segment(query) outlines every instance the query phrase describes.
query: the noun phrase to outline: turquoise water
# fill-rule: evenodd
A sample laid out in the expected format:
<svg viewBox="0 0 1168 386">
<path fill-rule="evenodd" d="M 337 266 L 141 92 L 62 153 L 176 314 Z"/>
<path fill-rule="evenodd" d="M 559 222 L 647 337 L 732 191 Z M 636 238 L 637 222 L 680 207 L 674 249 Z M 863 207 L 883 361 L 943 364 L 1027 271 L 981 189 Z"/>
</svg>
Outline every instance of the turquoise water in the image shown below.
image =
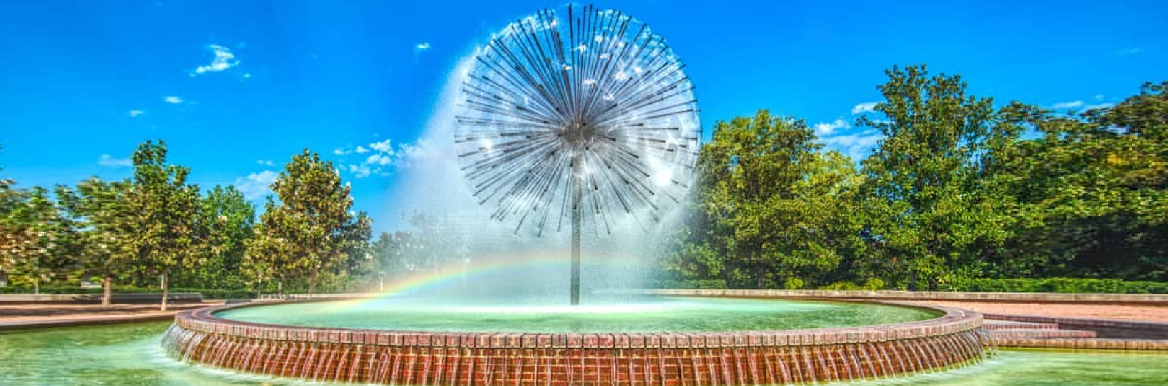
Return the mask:
<svg viewBox="0 0 1168 386">
<path fill-rule="evenodd" d="M 0 333 L 0 385 L 318 385 L 322 384 L 235 373 L 176 362 L 163 355 L 159 342 L 168 322 L 145 323 L 48 329 Z M 1023 386 L 1168 385 L 1168 355 L 1106 352 L 1028 351 L 1004 350 L 995 358 L 977 365 L 942 373 L 916 375 L 888 380 L 844 383 L 850 386 L 902 385 L 923 386 Z"/>
<path fill-rule="evenodd" d="M 856 326 L 911 322 L 938 317 L 939 313 L 931 310 L 862 303 L 745 299 L 668 297 L 575 306 L 519 305 L 500 305 L 488 299 L 470 303 L 448 303 L 433 301 L 375 299 L 288 304 L 243 308 L 217 313 L 219 317 L 243 321 L 286 325 L 420 331 L 517 332 L 668 332 L 766 330 Z"/>
</svg>

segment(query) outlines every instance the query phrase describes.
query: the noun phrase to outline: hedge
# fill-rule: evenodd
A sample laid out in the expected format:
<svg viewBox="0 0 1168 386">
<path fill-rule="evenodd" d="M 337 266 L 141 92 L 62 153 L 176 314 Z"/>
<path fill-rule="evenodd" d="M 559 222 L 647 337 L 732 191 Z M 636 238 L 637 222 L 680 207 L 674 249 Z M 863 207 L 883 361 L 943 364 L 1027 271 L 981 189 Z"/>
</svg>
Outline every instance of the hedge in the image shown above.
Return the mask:
<svg viewBox="0 0 1168 386">
<path fill-rule="evenodd" d="M 1064 293 L 1106 293 L 1129 294 L 1168 294 L 1168 282 L 1128 281 L 1115 279 L 1053 278 L 1044 279 L 972 279 L 949 285 L 939 289 L 945 291 L 978 292 L 1041 292 Z M 240 299 L 256 297 L 256 292 L 248 290 L 181 288 L 172 288 L 169 292 L 199 292 L 207 299 Z M 658 288 L 724 289 L 728 286 L 724 280 L 711 279 L 707 280 L 665 280 L 656 283 Z M 39 288 L 41 294 L 101 294 L 101 288 L 88 288 L 47 286 Z M 826 289 L 879 289 L 884 283 L 871 280 L 861 286 L 848 282 L 837 282 L 822 288 Z M 160 289 L 114 286 L 113 293 L 160 293 Z M 0 294 L 9 293 L 28 294 L 32 292 L 31 288 L 10 287 L 0 288 Z"/>
<path fill-rule="evenodd" d="M 1116 279 L 1060 278 L 1047 278 L 1045 279 L 976 279 L 968 280 L 948 286 L 945 290 L 954 291 L 981 292 L 1041 292 L 1064 293 L 1105 293 L 1128 294 L 1168 294 L 1168 283 L 1143 281 L 1127 281 Z"/>
<path fill-rule="evenodd" d="M 1020 279 L 972 279 L 945 286 L 938 290 L 944 291 L 967 292 L 1027 292 L 1145 294 L 1168 294 L 1168 282 L 1126 281 L 1117 279 L 1069 278 L 1056 278 L 1034 279 L 1018 278 Z M 722 289 L 727 288 L 725 280 L 667 280 L 656 283 L 658 288 L 709 289 Z M 838 282 L 819 287 L 822 289 L 843 290 L 877 290 L 883 288 L 885 283 L 878 279 L 870 279 L 860 286 L 852 282 Z"/>
<path fill-rule="evenodd" d="M 247 290 L 211 289 L 187 288 L 170 288 L 169 293 L 190 292 L 201 293 L 205 299 L 248 299 L 256 297 L 256 292 Z M 102 294 L 102 288 L 58 287 L 40 287 L 40 294 Z M 113 293 L 161 293 L 161 289 L 155 288 L 121 287 L 115 286 L 112 290 Z M 8 287 L 4 287 L 0 289 L 0 294 L 32 294 L 32 288 Z"/>
</svg>

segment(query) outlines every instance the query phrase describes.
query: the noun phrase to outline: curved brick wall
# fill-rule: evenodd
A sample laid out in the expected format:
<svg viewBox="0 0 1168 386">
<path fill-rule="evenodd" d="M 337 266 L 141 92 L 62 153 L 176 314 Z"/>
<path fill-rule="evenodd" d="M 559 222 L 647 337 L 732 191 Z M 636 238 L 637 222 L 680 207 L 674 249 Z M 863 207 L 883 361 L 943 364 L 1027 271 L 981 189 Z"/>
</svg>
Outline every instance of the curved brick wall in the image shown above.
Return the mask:
<svg viewBox="0 0 1168 386">
<path fill-rule="evenodd" d="M 306 379 L 411 385 L 529 386 L 605 385 L 718 386 L 805 383 L 862 378 L 879 378 L 896 374 L 935 370 L 980 361 L 989 345 L 980 314 L 935 306 L 946 314 L 939 318 L 904 324 L 848 328 L 710 333 L 581 334 L 439 333 L 299 327 L 258 324 L 216 318 L 212 313 L 236 306 L 222 306 L 179 313 L 161 343 L 169 355 L 180 359 L 228 369 Z"/>
</svg>

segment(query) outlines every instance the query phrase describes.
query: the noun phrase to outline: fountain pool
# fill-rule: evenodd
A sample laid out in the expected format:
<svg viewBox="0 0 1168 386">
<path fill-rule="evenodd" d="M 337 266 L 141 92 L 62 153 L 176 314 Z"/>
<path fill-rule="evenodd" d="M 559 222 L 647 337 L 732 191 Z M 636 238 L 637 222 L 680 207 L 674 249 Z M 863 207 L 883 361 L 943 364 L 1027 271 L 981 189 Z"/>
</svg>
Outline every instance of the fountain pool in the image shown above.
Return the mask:
<svg viewBox="0 0 1168 386">
<path fill-rule="evenodd" d="M 762 330 L 781 330 L 864 326 L 914 322 L 939 317 L 944 313 L 929 309 L 898 307 L 869 303 L 851 303 L 816 301 L 780 301 L 755 299 L 668 297 L 653 297 L 630 300 L 594 301 L 582 306 L 552 306 L 536 304 L 516 304 L 514 299 L 469 299 L 456 302 L 439 300 L 397 299 L 374 299 L 288 304 L 230 309 L 216 314 L 220 318 L 248 322 L 293 326 L 351 328 L 383 330 L 453 332 L 552 333 L 604 333 L 725 332 Z"/>
</svg>

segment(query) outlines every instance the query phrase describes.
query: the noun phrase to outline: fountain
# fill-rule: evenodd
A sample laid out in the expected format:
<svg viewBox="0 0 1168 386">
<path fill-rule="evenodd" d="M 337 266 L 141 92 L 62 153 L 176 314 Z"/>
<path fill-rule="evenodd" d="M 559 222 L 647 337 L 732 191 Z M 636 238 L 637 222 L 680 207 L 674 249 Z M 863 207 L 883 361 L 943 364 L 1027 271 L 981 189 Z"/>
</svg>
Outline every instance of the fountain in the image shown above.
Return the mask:
<svg viewBox="0 0 1168 386">
<path fill-rule="evenodd" d="M 572 5 L 558 11 L 546 10 L 512 23 L 480 50 L 463 80 L 454 146 L 462 174 L 480 205 L 491 208 L 491 218 L 508 224 L 514 233 L 538 237 L 567 228 L 570 238 L 570 306 L 513 304 L 514 299 L 468 298 L 458 305 L 427 298 L 388 296 L 369 299 L 229 305 L 179 313 L 163 339 L 163 349 L 175 359 L 233 370 L 310 380 L 413 385 L 536 385 L 721 386 L 806 383 L 883 378 L 961 366 L 980 361 L 991 346 L 979 314 L 956 309 L 885 304 L 694 298 L 623 298 L 608 304 L 600 296 L 580 305 L 581 234 L 584 229 L 601 236 L 658 223 L 671 203 L 680 201 L 692 182 L 700 132 L 692 86 L 668 44 L 639 21 L 617 11 Z"/>
<path fill-rule="evenodd" d="M 480 50 L 463 86 L 464 103 L 455 140 L 462 169 L 480 203 L 496 206 L 490 217 L 501 221 L 514 218 L 516 233 L 526 225 L 537 238 L 549 228 L 561 229 L 568 217 L 571 236 L 570 303 L 579 304 L 581 230 L 589 220 L 605 235 L 613 233 L 613 223 L 626 216 L 640 221 L 657 222 L 667 205 L 678 202 L 690 185 L 698 151 L 700 131 L 692 85 L 682 70 L 684 66 L 663 39 L 650 31 L 646 25 L 618 11 L 568 5 L 563 20 L 551 9 L 512 23 Z"/>
<path fill-rule="evenodd" d="M 316 319 L 279 325 L 244 321 L 264 315 L 304 315 L 331 305 L 313 302 L 306 308 L 285 309 L 303 304 L 223 306 L 181 313 L 162 339 L 165 351 L 185 361 L 242 371 L 313 380 L 430 385 L 655 385 L 740 385 L 801 383 L 887 377 L 914 372 L 930 372 L 980 361 L 989 345 L 979 314 L 938 307 L 923 320 L 881 325 L 806 329 L 689 330 L 680 324 L 656 329 L 643 325 L 656 314 L 633 308 L 635 315 L 622 321 L 642 325 L 602 332 L 570 327 L 603 321 L 613 314 L 598 310 L 619 311 L 619 307 L 576 310 L 542 310 L 528 321 L 459 330 L 449 325 L 428 330 L 403 329 L 386 319 L 381 328 L 340 328 L 323 325 L 320 320 L 344 320 L 345 314 L 324 314 Z M 512 307 L 492 311 L 486 306 L 461 314 L 439 308 L 403 309 L 405 315 L 437 312 L 445 318 L 481 322 L 494 314 L 523 312 Z M 752 300 L 764 308 L 781 308 L 797 302 Z M 734 317 L 714 306 L 705 318 Z M 884 305 L 863 305 L 872 309 L 905 309 Z M 562 320 L 549 328 L 545 316 Z"/>
</svg>

